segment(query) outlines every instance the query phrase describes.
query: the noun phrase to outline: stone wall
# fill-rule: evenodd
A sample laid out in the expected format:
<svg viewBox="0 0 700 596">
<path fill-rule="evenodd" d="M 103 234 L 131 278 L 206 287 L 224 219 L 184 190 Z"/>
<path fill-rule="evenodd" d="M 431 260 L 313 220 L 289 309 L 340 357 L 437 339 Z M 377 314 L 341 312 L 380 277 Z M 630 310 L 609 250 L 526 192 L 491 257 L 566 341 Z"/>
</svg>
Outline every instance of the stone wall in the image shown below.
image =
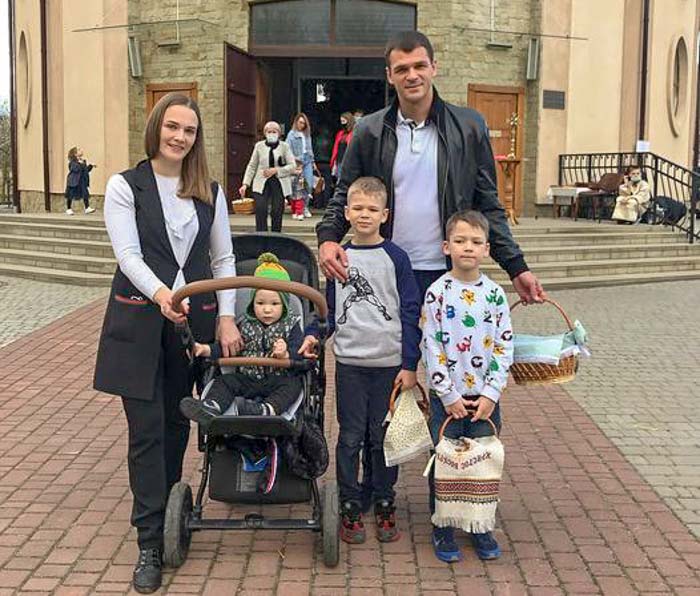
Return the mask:
<svg viewBox="0 0 700 596">
<path fill-rule="evenodd" d="M 143 158 L 143 132 L 146 116 L 146 84 L 197 81 L 198 96 L 204 119 L 207 149 L 212 175 L 222 181 L 224 173 L 224 41 L 246 50 L 248 43 L 248 2 L 244 0 L 199 0 L 180 3 L 180 19 L 198 18 L 213 24 L 182 24 L 180 28 L 180 46 L 166 47 L 157 44 L 175 37 L 175 25 L 141 26 L 135 28 L 140 43 L 144 75 L 139 79 L 130 78 L 129 154 L 132 164 Z M 467 88 L 469 83 L 519 86 L 524 87 L 528 37 L 496 33 L 493 41 L 512 43 L 511 49 L 493 49 L 486 47 L 492 34 L 470 29 L 488 29 L 490 25 L 490 0 L 418 0 L 418 28 L 429 36 L 434 45 L 438 62 L 437 88 L 444 99 L 459 105 L 467 105 Z M 498 0 L 495 29 L 514 31 L 534 31 L 540 22 L 536 16 L 540 0 Z M 531 89 L 527 88 L 525 123 L 525 163 L 523 168 L 525 197 L 533 197 L 536 141 L 537 101 L 530 98 Z M 129 20 L 133 23 L 175 18 L 175 0 L 129 0 Z"/>
</svg>

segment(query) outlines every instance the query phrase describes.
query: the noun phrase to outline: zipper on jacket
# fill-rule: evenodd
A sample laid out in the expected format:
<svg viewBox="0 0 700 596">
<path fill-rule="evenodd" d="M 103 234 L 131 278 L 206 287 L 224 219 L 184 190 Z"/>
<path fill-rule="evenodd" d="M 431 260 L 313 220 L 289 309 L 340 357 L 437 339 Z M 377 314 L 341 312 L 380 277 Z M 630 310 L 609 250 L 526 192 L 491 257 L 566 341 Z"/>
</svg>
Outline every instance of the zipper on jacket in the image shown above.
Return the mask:
<svg viewBox="0 0 700 596">
<path fill-rule="evenodd" d="M 439 125 L 436 121 L 436 126 L 440 140 L 444 147 L 445 155 L 445 169 L 442 193 L 438 200 L 439 214 L 441 223 L 443 239 L 445 238 L 445 223 L 446 225 L 445 215 L 446 209 L 445 200 L 447 189 L 447 185 L 449 169 L 449 159 L 448 146 L 445 137 L 440 129 Z"/>
<path fill-rule="evenodd" d="M 392 168 L 390 174 L 391 186 L 389 191 L 390 193 L 388 204 L 389 212 L 389 217 L 387 223 L 389 233 L 387 239 L 391 239 L 393 235 L 394 208 L 395 198 L 395 187 L 393 170 L 394 168 L 397 151 L 394 151 L 393 159 L 391 164 Z M 398 141 L 395 129 L 394 129 L 385 122 L 383 122 L 383 126 L 388 129 L 393 136 L 396 144 L 396 150 L 398 147 Z"/>
</svg>

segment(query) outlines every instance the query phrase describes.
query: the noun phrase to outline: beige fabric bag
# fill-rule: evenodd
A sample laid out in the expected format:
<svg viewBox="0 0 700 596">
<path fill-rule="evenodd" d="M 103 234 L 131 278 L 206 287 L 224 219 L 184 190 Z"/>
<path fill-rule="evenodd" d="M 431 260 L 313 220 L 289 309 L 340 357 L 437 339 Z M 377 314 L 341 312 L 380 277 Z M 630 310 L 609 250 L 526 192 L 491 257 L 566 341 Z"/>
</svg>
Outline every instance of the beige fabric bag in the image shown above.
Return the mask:
<svg viewBox="0 0 700 596">
<path fill-rule="evenodd" d="M 433 448 L 433 443 L 426 420 L 426 416 L 429 410 L 429 405 L 423 388 L 419 385 L 412 389 L 403 391 L 397 396 L 400 390 L 400 386 L 396 386 L 392 392 L 387 419 L 390 420 L 384 439 L 384 454 L 387 467 L 410 461 L 422 452 Z"/>
<path fill-rule="evenodd" d="M 495 436 L 452 439 L 443 436 L 445 427 L 453 418 L 448 415 L 439 432 L 439 441 L 424 473 L 427 477 L 431 465 L 435 464 L 435 512 L 430 519 L 435 526 L 459 528 L 469 533 L 481 533 L 493 531 L 496 523 L 496 511 L 499 500 L 499 491 L 504 462 L 504 448 L 497 434 L 495 425 L 489 420 Z"/>
</svg>

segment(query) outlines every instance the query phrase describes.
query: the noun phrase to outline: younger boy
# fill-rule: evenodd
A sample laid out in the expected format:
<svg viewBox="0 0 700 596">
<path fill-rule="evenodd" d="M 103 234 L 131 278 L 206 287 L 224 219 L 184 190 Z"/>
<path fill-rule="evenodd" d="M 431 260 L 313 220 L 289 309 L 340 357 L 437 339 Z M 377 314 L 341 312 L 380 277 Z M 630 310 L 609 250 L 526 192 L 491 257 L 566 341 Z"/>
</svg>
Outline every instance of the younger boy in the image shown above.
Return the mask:
<svg viewBox="0 0 700 596">
<path fill-rule="evenodd" d="M 391 542 L 399 538 L 395 517 L 394 488 L 399 468 L 386 466 L 383 451 L 384 423 L 393 386 L 399 382 L 405 389 L 416 385 L 416 369 L 419 358 L 420 331 L 418 326 L 420 305 L 420 298 L 407 254 L 391 242 L 382 238 L 378 229 L 388 216 L 386 188 L 380 179 L 362 176 L 348 188 L 345 215 L 352 229 L 352 241 L 344 245 L 349 265 L 345 282 L 328 280 L 329 334 L 334 332 L 334 351 L 336 358 L 336 388 L 339 435 L 336 451 L 337 471 L 342 515 L 341 538 L 347 543 L 363 543 L 366 537 L 361 508 L 362 495 L 358 479 L 360 450 L 368 448 L 372 463 L 372 484 L 377 537 L 381 542 Z M 370 445 L 362 445 L 367 431 Z"/>
<path fill-rule="evenodd" d="M 213 418 L 224 413 L 235 402 L 237 415 L 280 415 L 299 397 L 302 386 L 301 378 L 285 369 L 245 366 L 232 373 L 224 374 L 215 379 L 203 400 L 185 397 L 180 403 L 180 409 L 188 419 L 196 421 L 206 429 Z M 245 314 L 238 324 L 244 345 L 240 357 L 268 357 L 285 359 L 298 352 L 302 341 L 302 331 L 299 317 L 292 315 L 288 312 L 289 299 L 287 293 L 260 289 L 253 293 Z M 273 253 L 263 253 L 258 260 L 254 276 L 286 281 L 290 281 L 289 275 Z M 195 343 L 194 356 L 217 359 L 222 356 L 219 342 L 207 345 Z"/>
<path fill-rule="evenodd" d="M 423 314 L 423 355 L 431 398 L 431 412 L 430 427 L 433 439 L 437 443 L 439 430 L 448 414 L 457 419 L 448 424 L 444 435 L 451 438 L 488 436 L 494 434 L 485 419 L 489 418 L 500 428 L 499 399 L 505 387 L 513 353 L 512 336 L 509 306 L 502 288 L 480 272 L 480 264 L 489 253 L 489 225 L 485 217 L 477 211 L 463 211 L 453 215 L 446 223 L 446 240 L 443 244 L 443 253 L 451 259 L 452 268 L 432 284 L 426 293 Z M 433 546 L 437 558 L 446 562 L 458 561 L 463 557 L 455 542 L 453 528 L 433 526 Z M 500 549 L 491 532 L 470 535 L 479 559 L 494 559 L 500 557 Z M 429 481 L 431 514 L 435 512 L 435 497 L 434 477 L 431 471 Z"/>
</svg>

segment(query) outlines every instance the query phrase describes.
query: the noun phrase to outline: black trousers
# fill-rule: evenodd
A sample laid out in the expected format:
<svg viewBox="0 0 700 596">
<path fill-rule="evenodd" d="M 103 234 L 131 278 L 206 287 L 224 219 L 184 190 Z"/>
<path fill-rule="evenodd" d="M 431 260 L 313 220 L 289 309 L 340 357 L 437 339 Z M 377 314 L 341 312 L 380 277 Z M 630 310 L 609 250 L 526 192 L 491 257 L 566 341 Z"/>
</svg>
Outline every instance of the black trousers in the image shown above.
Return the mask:
<svg viewBox="0 0 700 596">
<path fill-rule="evenodd" d="M 271 230 L 274 232 L 281 232 L 285 200 L 279 179 L 275 175 L 266 181 L 262 193 L 252 193 L 255 201 L 255 209 L 256 231 L 268 231 L 268 223 L 267 225 L 268 212 L 271 212 Z"/>
<path fill-rule="evenodd" d="M 363 509 L 367 509 L 373 500 L 372 489 L 372 458 L 369 450 L 365 449 L 362 455 L 362 463 L 363 475 L 361 484 Z M 445 273 L 445 270 L 413 270 L 414 276 L 416 280 L 421 298 L 421 302 L 423 302 L 425 294 L 429 286 Z M 369 444 L 369 427 L 366 433 L 365 444 Z"/>
<path fill-rule="evenodd" d="M 87 209 L 90 205 L 89 201 L 89 197 L 72 197 L 68 196 L 70 197 L 66 197 L 66 201 L 67 209 L 71 209 L 73 200 L 82 200 L 85 208 Z"/>
<path fill-rule="evenodd" d="M 172 323 L 168 321 L 164 325 L 161 343 L 161 351 L 157 373 L 155 393 L 151 401 L 123 397 L 122 401 L 128 424 L 128 463 L 130 487 L 133 495 L 131 522 L 137 530 L 139 548 L 162 548 L 164 515 L 169 493 L 173 485 L 181 479 L 183 460 L 189 438 L 190 422 L 180 413 L 179 406 L 180 400 L 191 393 L 192 384 L 188 373 L 186 357 Z"/>
<path fill-rule="evenodd" d="M 394 488 L 398 475 L 398 466 L 387 467 L 385 463 L 383 445 L 385 430 L 383 423 L 387 413 L 391 391 L 400 367 L 389 367 L 375 368 L 354 366 L 336 363 L 336 376 L 337 417 L 339 424 L 339 435 L 336 450 L 337 477 L 341 502 L 350 501 L 361 507 L 363 496 L 358 480 L 360 451 L 371 460 L 371 478 L 372 498 L 375 503 L 383 500 L 394 501 Z"/>
<path fill-rule="evenodd" d="M 233 403 L 234 397 L 241 396 L 271 405 L 278 416 L 290 407 L 297 399 L 302 389 L 302 382 L 301 377 L 288 375 L 270 375 L 263 380 L 258 380 L 242 373 L 228 373 L 216 378 L 205 398 L 215 401 L 220 407 L 222 414 Z"/>
</svg>

